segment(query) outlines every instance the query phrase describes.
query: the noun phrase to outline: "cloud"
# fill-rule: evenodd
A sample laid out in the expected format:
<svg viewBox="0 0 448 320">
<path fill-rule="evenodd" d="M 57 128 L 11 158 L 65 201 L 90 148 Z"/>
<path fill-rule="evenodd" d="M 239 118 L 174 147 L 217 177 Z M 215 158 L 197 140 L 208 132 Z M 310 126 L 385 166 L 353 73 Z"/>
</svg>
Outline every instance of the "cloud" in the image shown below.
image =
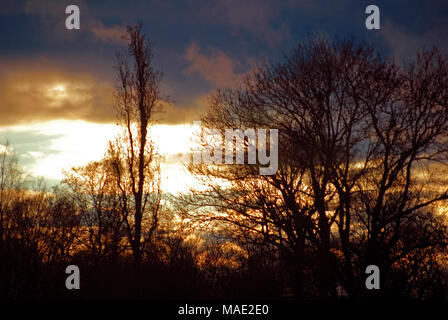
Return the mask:
<svg viewBox="0 0 448 320">
<path fill-rule="evenodd" d="M 235 0 L 215 0 L 208 3 L 204 8 L 204 16 L 210 20 L 219 22 L 230 26 L 234 34 L 241 32 L 245 32 L 249 33 L 258 40 L 266 43 L 271 46 L 278 46 L 291 37 L 290 29 L 287 23 L 278 23 L 278 18 L 280 18 L 280 9 L 277 1 L 271 1 L 249 0 L 245 1 Z"/>
<path fill-rule="evenodd" d="M 12 126 L 0 128 L 0 136 L 8 139 L 17 151 L 21 163 L 28 172 L 34 176 L 42 176 L 53 179 L 62 179 L 62 169 L 68 169 L 74 166 L 82 165 L 92 160 L 97 160 L 101 159 L 107 146 L 107 141 L 115 136 L 117 129 L 114 124 L 96 124 L 83 121 L 57 120 L 53 121 L 43 122 L 33 124 Z"/>
<path fill-rule="evenodd" d="M 115 25 L 111 27 L 105 27 L 100 21 L 96 26 L 92 26 L 91 29 L 94 36 L 98 39 L 105 42 L 118 43 L 122 43 L 125 41 L 121 38 L 126 32 L 125 28 L 121 26 Z"/>
<path fill-rule="evenodd" d="M 192 43 L 186 50 L 185 59 L 191 63 L 186 71 L 188 74 L 197 73 L 199 74 L 212 84 L 221 87 L 232 86 L 243 78 L 244 74 L 235 72 L 235 69 L 240 65 L 233 61 L 222 51 L 216 48 L 207 48 L 206 53 L 202 53 L 200 48 L 196 43 Z"/>
<path fill-rule="evenodd" d="M 2 0 L 2 4 L 0 7 L 0 14 L 4 15 L 15 14 L 21 13 L 23 10 L 23 3 L 19 2 L 21 1 L 13 0 Z"/>
<path fill-rule="evenodd" d="M 83 120 L 98 123 L 115 123 L 115 117 L 113 93 L 113 84 L 96 78 L 92 74 L 85 72 L 76 72 L 50 66 L 46 63 L 41 62 L 40 64 L 14 60 L 0 64 L 0 127 L 41 122 L 60 119 L 71 120 Z M 189 123 L 199 118 L 202 111 L 206 108 L 208 94 L 196 97 L 189 104 L 180 106 L 163 100 L 159 101 L 165 111 L 155 115 L 158 123 L 167 124 Z"/>
<path fill-rule="evenodd" d="M 433 45 L 437 45 L 441 49 L 445 51 L 448 49 L 447 40 L 446 36 L 439 28 L 435 29 L 427 30 L 418 34 L 416 33 L 412 33 L 390 21 L 386 20 L 381 27 L 381 32 L 379 35 L 391 50 L 396 59 L 400 60 L 408 60 L 415 57 L 416 52 L 422 50 L 423 48 L 430 49 Z"/>
<path fill-rule="evenodd" d="M 209 94 L 205 94 L 199 96 L 195 99 L 187 106 L 178 106 L 171 102 L 161 101 L 163 111 L 155 115 L 155 119 L 162 124 L 191 124 L 194 120 L 199 120 L 202 114 L 207 110 L 208 104 L 208 100 Z"/>
<path fill-rule="evenodd" d="M 40 66 L 28 63 L 23 63 L 13 67 L 1 65 L 0 82 L 0 126 L 43 121 L 57 119 L 81 119 L 94 122 L 112 122 L 114 118 L 114 112 L 112 102 L 112 85 L 98 80 L 88 73 L 76 73 L 46 66 Z"/>
<path fill-rule="evenodd" d="M 58 153 L 52 145 L 54 141 L 62 136 L 58 134 L 53 134 L 43 133 L 34 126 L 25 126 L 21 128 L 19 127 L 0 127 L 0 150 L 5 141 L 9 141 L 11 147 L 17 154 L 21 165 L 28 171 L 33 167 L 37 165 L 42 158 L 46 156 L 51 156 Z"/>
<path fill-rule="evenodd" d="M 108 43 L 123 43 L 121 36 L 127 31 L 123 26 L 115 25 L 109 27 L 104 25 L 101 21 L 92 16 L 87 4 L 83 1 L 77 1 L 76 5 L 79 7 L 81 17 L 80 30 L 76 32 L 67 30 L 65 26 L 65 21 L 68 15 L 65 12 L 65 8 L 70 4 L 56 0 L 50 0 L 34 1 L 28 0 L 24 6 L 24 12 L 28 14 L 39 16 L 43 28 L 47 35 L 51 35 L 51 39 L 58 40 L 65 40 L 68 38 L 76 40 L 75 35 L 79 33 L 79 32 L 92 35 L 96 39 Z"/>
<path fill-rule="evenodd" d="M 65 8 L 70 4 L 56 0 L 45 0 L 37 1 L 27 0 L 24 5 L 24 11 L 29 14 L 37 14 L 45 16 L 62 16 L 62 18 L 65 18 Z M 77 6 L 84 5 L 84 1 L 78 1 Z"/>
<path fill-rule="evenodd" d="M 322 0 L 318 1 L 312 0 L 303 0 L 299 1 L 295 0 L 288 0 L 285 4 L 286 10 L 291 10 L 305 15 L 308 17 L 318 18 L 317 17 L 339 16 L 345 18 L 350 6 L 354 4 L 352 0 L 341 0 L 337 1 L 331 0 Z M 359 6 L 356 2 L 355 5 L 358 9 Z M 364 9 L 367 5 L 361 7 Z"/>
</svg>

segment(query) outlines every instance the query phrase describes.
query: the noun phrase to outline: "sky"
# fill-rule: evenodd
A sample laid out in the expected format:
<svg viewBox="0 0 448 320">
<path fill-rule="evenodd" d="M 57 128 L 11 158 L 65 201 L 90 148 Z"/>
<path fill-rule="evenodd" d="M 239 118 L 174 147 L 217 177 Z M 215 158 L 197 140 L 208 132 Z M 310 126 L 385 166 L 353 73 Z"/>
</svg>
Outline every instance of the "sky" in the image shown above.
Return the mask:
<svg viewBox="0 0 448 320">
<path fill-rule="evenodd" d="M 382 53 L 393 57 L 399 61 L 410 61 L 418 49 L 435 45 L 448 53 L 448 1 L 349 1 L 249 0 L 171 1 L 167 0 L 147 1 L 98 1 L 0 0 L 0 144 L 10 143 L 19 155 L 24 169 L 33 176 L 43 176 L 50 185 L 56 185 L 63 177 L 62 171 L 103 157 L 108 140 L 116 135 L 115 116 L 113 107 L 114 67 L 115 52 L 127 49 L 121 38 L 128 24 L 143 23 L 143 30 L 153 45 L 154 67 L 165 73 L 162 85 L 165 112 L 159 116 L 159 123 L 155 129 L 156 142 L 165 159 L 162 165 L 162 187 L 169 192 L 186 191 L 195 181 L 178 161 L 173 160 L 178 153 L 187 152 L 191 145 L 192 122 L 198 119 L 207 106 L 208 95 L 215 89 L 234 86 L 262 61 L 280 62 L 290 51 L 311 34 L 318 34 L 330 37 L 347 37 L 372 44 Z M 80 8 L 80 30 L 69 30 L 64 26 L 67 15 L 64 10 L 71 3 Z M 380 30 L 369 30 L 365 28 L 366 7 L 373 4 L 380 8 Z"/>
</svg>

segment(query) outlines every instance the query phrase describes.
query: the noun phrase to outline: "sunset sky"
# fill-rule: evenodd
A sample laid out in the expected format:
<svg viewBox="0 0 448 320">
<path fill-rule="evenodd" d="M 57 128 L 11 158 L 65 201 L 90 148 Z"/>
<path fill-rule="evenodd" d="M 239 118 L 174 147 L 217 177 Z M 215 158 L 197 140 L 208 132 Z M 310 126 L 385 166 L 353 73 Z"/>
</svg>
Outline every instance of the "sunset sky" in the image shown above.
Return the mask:
<svg viewBox="0 0 448 320">
<path fill-rule="evenodd" d="M 50 185 L 56 184 L 62 177 L 62 170 L 102 158 L 108 140 L 113 138 L 117 129 L 114 123 L 113 96 L 114 74 L 113 70 L 115 51 L 126 49 L 121 38 L 127 24 L 143 23 L 143 30 L 153 44 L 155 66 L 165 74 L 162 86 L 166 110 L 154 131 L 159 150 L 167 157 L 162 167 L 163 176 L 162 187 L 169 192 L 184 191 L 194 182 L 179 162 L 173 160 L 175 155 L 190 150 L 191 123 L 200 118 L 201 111 L 206 108 L 208 94 L 215 89 L 234 85 L 261 61 L 278 61 L 310 33 L 315 32 L 330 36 L 352 37 L 372 43 L 383 53 L 395 56 L 400 61 L 410 59 L 418 47 L 435 45 L 448 52 L 448 2 L 444 1 L 257 1 L 222 0 L 190 1 L 30 1 L 2 0 L 0 6 L 0 145 L 8 140 L 18 153 L 25 170 L 32 175 L 45 177 Z M 81 30 L 66 30 L 65 25 L 65 6 L 75 4 L 81 9 Z M 381 11 L 381 30 L 366 30 L 364 23 L 366 18 L 365 7 L 375 3 Z"/>
</svg>

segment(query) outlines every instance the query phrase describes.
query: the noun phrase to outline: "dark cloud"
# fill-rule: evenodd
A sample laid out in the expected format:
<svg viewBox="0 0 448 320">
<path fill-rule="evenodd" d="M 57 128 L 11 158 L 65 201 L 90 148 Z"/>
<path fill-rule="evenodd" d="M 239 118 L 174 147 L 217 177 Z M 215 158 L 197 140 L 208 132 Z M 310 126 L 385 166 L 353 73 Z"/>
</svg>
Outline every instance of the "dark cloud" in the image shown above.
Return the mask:
<svg viewBox="0 0 448 320">
<path fill-rule="evenodd" d="M 429 49 L 433 46 L 436 46 L 444 52 L 448 52 L 448 37 L 446 32 L 441 32 L 439 28 L 434 28 L 422 31 L 421 33 L 412 32 L 394 22 L 389 19 L 384 22 L 379 36 L 390 49 L 393 56 L 399 61 L 409 61 L 415 57 L 416 53 L 424 49 Z M 448 28 L 448 21 L 444 21 L 445 29 Z"/>
<path fill-rule="evenodd" d="M 231 27 L 233 33 L 246 33 L 271 46 L 277 46 L 281 44 L 286 40 L 290 39 L 290 26 L 285 22 L 277 23 L 280 16 L 280 3 L 277 1 L 272 1 L 248 0 L 244 1 L 236 0 L 215 0 L 207 2 L 203 7 L 204 17 L 212 22 L 218 22 Z"/>
</svg>

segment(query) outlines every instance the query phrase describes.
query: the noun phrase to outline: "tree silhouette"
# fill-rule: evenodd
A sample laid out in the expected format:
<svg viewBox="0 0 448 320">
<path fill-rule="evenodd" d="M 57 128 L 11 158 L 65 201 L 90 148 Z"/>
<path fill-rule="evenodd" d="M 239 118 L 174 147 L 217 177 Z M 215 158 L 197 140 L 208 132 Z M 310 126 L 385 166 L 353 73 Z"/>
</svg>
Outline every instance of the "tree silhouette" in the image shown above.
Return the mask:
<svg viewBox="0 0 448 320">
<path fill-rule="evenodd" d="M 399 259 L 426 258 L 435 251 L 446 250 L 447 232 L 445 219 L 436 215 L 436 206 L 447 202 L 446 176 L 424 177 L 425 170 L 445 172 L 448 159 L 446 149 L 448 95 L 447 58 L 434 49 L 417 55 L 416 62 L 402 67 L 380 56 L 369 46 L 339 39 L 332 41 L 316 38 L 299 45 L 283 64 L 262 64 L 239 88 L 218 90 L 210 99 L 210 111 L 202 118 L 202 124 L 223 131 L 227 128 L 275 128 L 279 130 L 279 171 L 273 176 L 258 176 L 258 165 L 225 165 L 189 164 L 190 170 L 210 187 L 208 192 L 196 192 L 195 197 L 183 198 L 184 204 L 191 204 L 195 219 L 229 223 L 246 239 L 276 245 L 282 257 L 296 270 L 295 293 L 298 297 L 315 292 L 320 298 L 337 297 L 340 286 L 352 297 L 370 295 L 363 286 L 364 268 L 370 264 L 378 265 L 387 279 L 393 273 Z M 311 270 L 312 282 L 305 284 L 306 270 Z M 393 286 L 386 281 L 385 292 L 394 291 Z M 225 181 L 230 187 L 217 186 L 218 181 Z M 400 285 L 408 286 L 410 276 Z M 423 274 L 422 269 L 415 269 L 414 274 Z M 424 263 L 409 263 L 415 268 Z M 414 232 L 413 240 L 407 237 Z M 204 146 L 214 143 L 205 141 Z"/>
<path fill-rule="evenodd" d="M 7 211 L 11 205 L 17 192 L 23 188 L 24 177 L 19 165 L 17 155 L 8 142 L 6 142 L 5 146 L 1 145 L 2 149 L 0 149 L 0 242 L 4 241 L 4 236 L 9 237 L 4 233 L 9 231 L 7 229 L 8 223 Z"/>
<path fill-rule="evenodd" d="M 118 53 L 116 69 L 117 77 L 117 85 L 115 93 L 118 122 L 122 129 L 122 133 L 115 141 L 110 143 L 109 154 L 116 181 L 116 185 L 121 197 L 121 211 L 131 246 L 136 267 L 140 265 L 142 257 L 142 246 L 150 240 L 154 231 L 157 227 L 161 195 L 159 169 L 159 156 L 149 135 L 154 113 L 160 110 L 159 106 L 161 74 L 153 69 L 152 62 L 153 58 L 151 45 L 141 31 L 141 24 L 134 26 L 128 26 L 126 35 L 124 39 L 128 42 L 128 55 Z M 143 235 L 141 227 L 147 227 Z"/>
<path fill-rule="evenodd" d="M 160 188 L 160 156 L 151 137 L 154 113 L 158 112 L 160 74 L 153 69 L 151 47 L 139 25 L 127 28 L 128 53 L 117 54 L 116 109 L 120 133 L 108 146 L 104 158 L 64 172 L 65 180 L 50 192 L 39 180 L 33 187 L 26 179 L 13 148 L 8 145 L 0 150 L 0 296 L 10 298 L 91 298 L 106 297 L 231 299 L 236 298 L 297 298 L 301 299 L 374 298 L 447 298 L 448 224 L 445 211 L 448 206 L 448 58 L 435 48 L 421 51 L 412 63 L 403 66 L 379 54 L 369 45 L 348 40 L 312 38 L 301 44 L 281 63 L 260 65 L 237 87 L 218 90 L 211 95 L 209 109 L 202 119 L 202 124 L 223 134 L 226 129 L 278 129 L 279 139 L 271 142 L 279 148 L 278 171 L 271 175 L 259 175 L 261 163 L 227 164 L 189 163 L 188 169 L 208 187 L 179 196 L 163 194 Z M 82 290 L 70 291 L 64 287 L 64 269 L 69 264 L 79 265 L 83 275 Z M 381 290 L 367 290 L 365 268 L 377 264 L 381 273 Z M 244 145 L 232 149 L 234 158 L 242 152 L 248 161 L 255 143 L 249 135 L 243 141 Z M 220 145 L 218 139 L 201 139 L 202 147 L 218 147 L 227 153 L 229 145 Z"/>
<path fill-rule="evenodd" d="M 78 240 L 89 255 L 98 260 L 105 259 L 113 263 L 126 248 L 123 238 L 125 237 L 125 230 L 123 216 L 120 212 L 120 199 L 115 179 L 110 161 L 104 159 L 100 161 L 91 162 L 82 167 L 77 167 L 66 173 L 63 183 L 67 185 L 70 191 L 69 194 L 72 203 L 76 205 L 76 209 L 79 213 L 79 223 L 82 229 Z"/>
</svg>

